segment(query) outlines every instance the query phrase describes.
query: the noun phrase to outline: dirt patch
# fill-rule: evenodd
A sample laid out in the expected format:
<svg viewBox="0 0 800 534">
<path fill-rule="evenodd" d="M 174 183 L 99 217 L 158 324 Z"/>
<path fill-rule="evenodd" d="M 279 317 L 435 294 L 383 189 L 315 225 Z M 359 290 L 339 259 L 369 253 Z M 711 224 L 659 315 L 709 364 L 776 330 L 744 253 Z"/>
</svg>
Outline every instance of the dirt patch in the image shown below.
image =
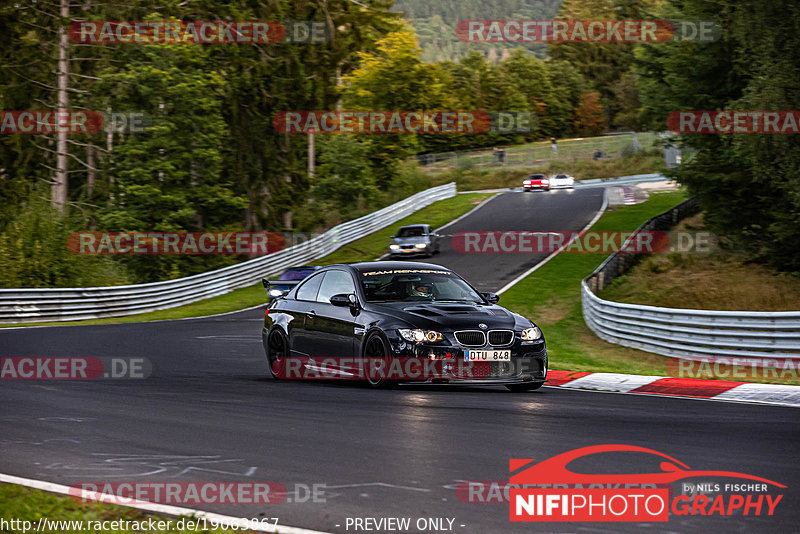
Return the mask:
<svg viewBox="0 0 800 534">
<path fill-rule="evenodd" d="M 536 307 L 534 316 L 537 324 L 548 325 L 556 323 L 566 318 L 573 304 L 562 299 L 552 299 L 542 306 Z"/>
<path fill-rule="evenodd" d="M 671 191 L 679 189 L 679 184 L 674 181 L 661 181 L 659 182 L 649 182 L 637 184 L 636 186 L 647 191 Z"/>
</svg>

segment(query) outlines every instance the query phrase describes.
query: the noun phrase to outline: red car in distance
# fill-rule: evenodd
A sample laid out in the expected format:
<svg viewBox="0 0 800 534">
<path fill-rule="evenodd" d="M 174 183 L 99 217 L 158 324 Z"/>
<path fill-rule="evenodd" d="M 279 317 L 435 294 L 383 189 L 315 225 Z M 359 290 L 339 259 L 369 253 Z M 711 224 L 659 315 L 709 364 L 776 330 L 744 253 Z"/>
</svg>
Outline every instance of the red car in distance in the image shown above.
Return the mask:
<svg viewBox="0 0 800 534">
<path fill-rule="evenodd" d="M 528 178 L 523 181 L 523 190 L 527 192 L 530 191 L 539 190 L 550 191 L 550 181 L 546 175 L 542 174 L 531 174 Z"/>
</svg>

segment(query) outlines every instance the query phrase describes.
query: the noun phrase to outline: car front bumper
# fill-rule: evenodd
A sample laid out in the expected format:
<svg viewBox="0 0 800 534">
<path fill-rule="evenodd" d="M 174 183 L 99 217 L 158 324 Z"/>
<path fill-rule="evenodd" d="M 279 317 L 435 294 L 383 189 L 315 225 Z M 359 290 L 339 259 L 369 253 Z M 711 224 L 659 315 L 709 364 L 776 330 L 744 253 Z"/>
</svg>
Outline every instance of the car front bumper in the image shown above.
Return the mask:
<svg viewBox="0 0 800 534">
<path fill-rule="evenodd" d="M 390 250 L 388 254 L 392 257 L 407 257 L 419 255 L 424 255 L 429 253 L 430 247 L 426 246 L 425 248 L 419 249 L 421 248 L 406 249 Z"/>
<path fill-rule="evenodd" d="M 415 344 L 399 340 L 393 344 L 394 356 L 400 358 L 409 357 L 432 362 L 436 369 L 435 377 L 426 377 L 421 380 L 409 380 L 408 382 L 422 383 L 483 384 L 507 384 L 537 382 L 542 382 L 546 380 L 548 365 L 548 358 L 544 338 L 533 342 L 523 342 L 517 337 L 512 345 L 495 347 L 491 346 L 468 348 L 453 344 Z M 465 350 L 511 350 L 511 361 L 498 362 L 465 361 Z"/>
</svg>

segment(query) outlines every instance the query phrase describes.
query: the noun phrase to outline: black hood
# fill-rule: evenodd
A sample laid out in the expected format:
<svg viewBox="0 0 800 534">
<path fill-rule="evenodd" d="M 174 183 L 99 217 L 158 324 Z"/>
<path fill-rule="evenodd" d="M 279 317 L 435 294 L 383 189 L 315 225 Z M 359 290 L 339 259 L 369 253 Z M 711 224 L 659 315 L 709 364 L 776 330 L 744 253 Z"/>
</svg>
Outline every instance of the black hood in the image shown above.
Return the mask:
<svg viewBox="0 0 800 534">
<path fill-rule="evenodd" d="M 374 311 L 382 311 L 407 322 L 409 327 L 415 327 L 425 329 L 447 329 L 451 330 L 472 329 L 479 329 L 479 324 L 486 324 L 487 330 L 496 329 L 514 329 L 518 327 L 516 316 L 502 307 L 496 305 L 453 302 L 397 302 L 368 304 Z"/>
</svg>

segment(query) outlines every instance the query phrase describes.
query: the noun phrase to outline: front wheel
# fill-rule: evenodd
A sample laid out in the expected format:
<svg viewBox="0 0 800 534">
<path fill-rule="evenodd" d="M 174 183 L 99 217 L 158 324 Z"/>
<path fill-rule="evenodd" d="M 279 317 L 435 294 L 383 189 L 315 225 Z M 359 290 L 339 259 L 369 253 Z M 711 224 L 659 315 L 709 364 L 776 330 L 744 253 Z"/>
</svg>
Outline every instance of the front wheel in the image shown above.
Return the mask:
<svg viewBox="0 0 800 534">
<path fill-rule="evenodd" d="M 537 390 L 543 386 L 544 382 L 534 382 L 536 383 L 531 383 L 511 384 L 504 386 L 509 390 L 513 392 L 525 392 Z"/>
<path fill-rule="evenodd" d="M 390 367 L 391 359 L 387 342 L 378 332 L 373 332 L 367 338 L 364 345 L 364 356 L 369 362 L 369 368 L 366 381 L 369 386 L 373 388 L 385 388 L 393 386 L 397 382 L 383 378 Z M 379 362 L 383 363 L 382 369 L 377 371 L 375 367 Z"/>
</svg>

